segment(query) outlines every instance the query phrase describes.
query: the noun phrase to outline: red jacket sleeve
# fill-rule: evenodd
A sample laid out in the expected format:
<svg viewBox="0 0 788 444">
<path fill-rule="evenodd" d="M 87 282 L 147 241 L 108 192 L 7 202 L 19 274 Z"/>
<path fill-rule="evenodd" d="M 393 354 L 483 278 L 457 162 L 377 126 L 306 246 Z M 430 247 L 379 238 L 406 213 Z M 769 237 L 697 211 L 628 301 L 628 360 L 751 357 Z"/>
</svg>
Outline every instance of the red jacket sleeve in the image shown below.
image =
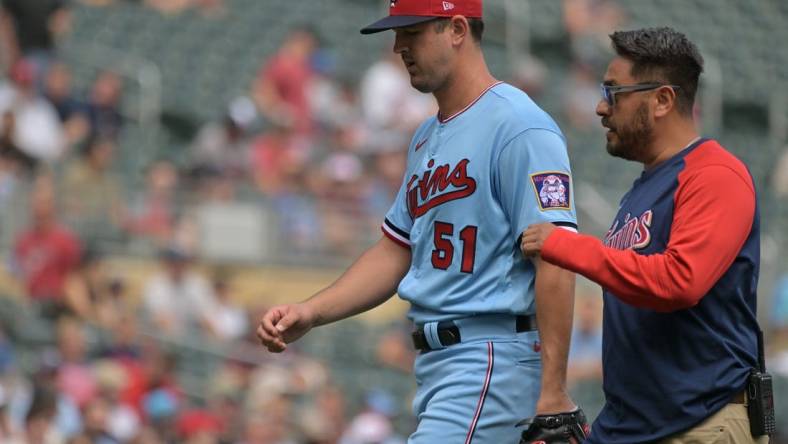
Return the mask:
<svg viewBox="0 0 788 444">
<path fill-rule="evenodd" d="M 546 261 L 581 274 L 596 282 L 622 300 L 634 306 L 662 311 L 672 311 L 691 307 L 697 304 L 732 264 L 750 233 L 755 213 L 755 193 L 752 183 L 738 172 L 725 165 L 709 165 L 693 171 L 689 176 L 681 177 L 675 197 L 675 206 L 669 241 L 665 250 L 659 254 L 641 255 L 632 250 L 620 250 L 604 246 L 602 242 L 593 237 L 559 229 L 554 230 L 543 245 L 542 256 Z"/>
</svg>

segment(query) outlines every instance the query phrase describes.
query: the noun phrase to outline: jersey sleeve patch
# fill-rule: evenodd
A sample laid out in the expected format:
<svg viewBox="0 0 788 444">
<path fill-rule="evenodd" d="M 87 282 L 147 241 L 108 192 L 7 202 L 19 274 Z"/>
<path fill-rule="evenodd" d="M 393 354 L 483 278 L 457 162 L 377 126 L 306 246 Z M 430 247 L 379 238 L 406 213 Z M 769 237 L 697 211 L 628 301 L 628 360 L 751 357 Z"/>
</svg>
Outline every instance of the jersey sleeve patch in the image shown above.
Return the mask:
<svg viewBox="0 0 788 444">
<path fill-rule="evenodd" d="M 533 185 L 539 207 L 541 211 L 554 210 L 571 210 L 571 179 L 568 173 L 547 171 L 536 173 L 530 175 L 532 185 Z"/>
</svg>

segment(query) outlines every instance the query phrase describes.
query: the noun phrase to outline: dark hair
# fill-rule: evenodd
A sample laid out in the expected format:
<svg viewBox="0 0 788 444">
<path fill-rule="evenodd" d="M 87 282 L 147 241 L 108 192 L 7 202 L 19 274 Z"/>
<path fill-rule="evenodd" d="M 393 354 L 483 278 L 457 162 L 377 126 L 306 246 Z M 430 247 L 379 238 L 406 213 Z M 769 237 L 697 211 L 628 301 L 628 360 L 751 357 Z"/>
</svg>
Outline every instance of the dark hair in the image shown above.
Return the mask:
<svg viewBox="0 0 788 444">
<path fill-rule="evenodd" d="M 477 43 L 481 43 L 485 25 L 481 18 L 471 18 L 468 19 L 472 35 L 474 39 Z"/>
<path fill-rule="evenodd" d="M 481 43 L 484 29 L 485 26 L 483 20 L 480 18 L 467 18 L 469 25 L 470 31 L 473 38 L 476 43 Z M 448 24 L 451 18 L 439 18 L 435 20 L 435 28 L 438 33 L 443 32 Z"/>
<path fill-rule="evenodd" d="M 634 62 L 631 71 L 632 76 L 644 81 L 658 81 L 668 83 L 680 87 L 675 90 L 677 100 L 677 109 L 683 114 L 691 114 L 698 85 L 699 77 L 703 70 L 703 59 L 696 45 L 689 40 L 684 34 L 668 27 L 660 27 L 625 31 L 617 31 L 610 35 L 614 51 L 620 56 Z"/>
<path fill-rule="evenodd" d="M 87 158 L 91 156 L 100 148 L 107 144 L 115 146 L 115 141 L 111 137 L 103 135 L 96 135 L 90 137 L 82 149 L 82 153 L 83 157 Z"/>
<path fill-rule="evenodd" d="M 44 418 L 48 420 L 54 417 L 57 409 L 57 394 L 52 388 L 41 384 L 34 385 L 32 400 L 25 419 L 28 423 L 34 420 Z"/>
</svg>

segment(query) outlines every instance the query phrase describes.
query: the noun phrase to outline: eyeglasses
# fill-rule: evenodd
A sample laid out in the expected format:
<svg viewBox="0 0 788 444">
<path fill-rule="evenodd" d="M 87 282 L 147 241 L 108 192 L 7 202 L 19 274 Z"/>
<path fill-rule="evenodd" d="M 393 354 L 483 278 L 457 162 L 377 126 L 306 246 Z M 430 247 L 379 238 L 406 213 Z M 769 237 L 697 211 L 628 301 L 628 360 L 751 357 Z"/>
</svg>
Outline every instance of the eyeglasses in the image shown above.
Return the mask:
<svg viewBox="0 0 788 444">
<path fill-rule="evenodd" d="M 613 85 L 601 84 L 600 87 L 602 99 L 610 106 L 615 106 L 615 98 L 616 94 L 621 93 L 636 92 L 653 90 L 662 87 L 669 87 L 673 89 L 679 89 L 680 87 L 676 85 L 672 85 L 657 83 L 640 83 L 642 84 L 626 85 Z"/>
</svg>

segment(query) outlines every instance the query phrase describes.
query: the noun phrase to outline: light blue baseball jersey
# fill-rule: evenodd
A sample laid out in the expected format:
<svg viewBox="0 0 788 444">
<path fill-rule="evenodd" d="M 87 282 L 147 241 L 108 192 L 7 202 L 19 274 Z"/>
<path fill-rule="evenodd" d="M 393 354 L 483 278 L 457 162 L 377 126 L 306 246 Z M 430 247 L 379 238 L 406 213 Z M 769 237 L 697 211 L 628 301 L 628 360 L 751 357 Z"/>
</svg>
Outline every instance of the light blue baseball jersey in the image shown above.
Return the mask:
<svg viewBox="0 0 788 444">
<path fill-rule="evenodd" d="M 399 296 L 411 303 L 409 317 L 417 323 L 454 319 L 480 314 L 496 313 L 529 314 L 534 312 L 534 266 L 521 255 L 518 239 L 528 225 L 540 222 L 550 222 L 577 229 L 570 166 L 564 137 L 555 122 L 522 91 L 504 83 L 497 83 L 483 92 L 478 99 L 456 114 L 444 119 L 432 118 L 423 123 L 416 132 L 409 147 L 407 167 L 403 183 L 382 227 L 386 236 L 411 250 L 412 260 L 409 271 L 398 287 Z"/>
</svg>

